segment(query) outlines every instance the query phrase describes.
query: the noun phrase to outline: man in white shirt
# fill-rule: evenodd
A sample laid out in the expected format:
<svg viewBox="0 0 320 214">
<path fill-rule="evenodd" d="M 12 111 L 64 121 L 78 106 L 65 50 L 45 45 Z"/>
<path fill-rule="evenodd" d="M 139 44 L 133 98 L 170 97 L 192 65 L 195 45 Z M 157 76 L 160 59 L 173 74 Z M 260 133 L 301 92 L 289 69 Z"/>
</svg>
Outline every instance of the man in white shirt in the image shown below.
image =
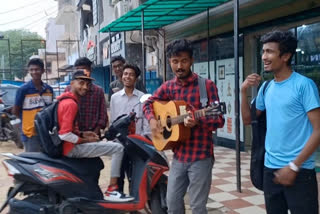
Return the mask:
<svg viewBox="0 0 320 214">
<path fill-rule="evenodd" d="M 111 124 L 115 120 L 120 116 L 124 114 L 128 114 L 133 111 L 136 113 L 136 121 L 134 129 L 136 134 L 143 135 L 150 135 L 149 123 L 144 116 L 142 109 L 143 105 L 139 102 L 140 98 L 144 93 L 140 91 L 135 88 L 135 83 L 139 76 L 141 72 L 139 68 L 135 65 L 131 64 L 125 64 L 123 68 L 122 80 L 124 87 L 123 89 L 117 92 L 111 96 L 110 107 Z M 123 158 L 120 177 L 118 180 L 118 190 L 123 193 L 123 187 L 124 183 L 125 171 L 128 174 L 131 168 L 131 164 L 128 158 L 125 153 Z"/>
</svg>

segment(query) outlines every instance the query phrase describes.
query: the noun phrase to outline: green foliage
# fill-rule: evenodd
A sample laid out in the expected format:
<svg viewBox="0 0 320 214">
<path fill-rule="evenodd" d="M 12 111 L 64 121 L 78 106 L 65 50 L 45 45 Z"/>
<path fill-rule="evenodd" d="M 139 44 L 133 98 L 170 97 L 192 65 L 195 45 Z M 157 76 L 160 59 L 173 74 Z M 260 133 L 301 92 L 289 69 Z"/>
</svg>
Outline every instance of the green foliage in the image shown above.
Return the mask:
<svg viewBox="0 0 320 214">
<path fill-rule="evenodd" d="M 7 71 L 11 70 L 14 76 L 16 76 L 19 78 L 23 78 L 26 74 L 24 71 L 27 63 L 29 59 L 32 55 L 38 55 L 38 49 L 45 48 L 45 43 L 43 42 L 43 38 L 39 35 L 37 33 L 22 29 L 16 30 L 11 30 L 3 32 L 0 32 L 0 34 L 4 36 L 4 38 L 0 40 L 0 71 L 3 67 Z M 4 58 L 4 65 L 5 66 L 1 65 L 2 58 Z M 9 51 L 10 55 L 11 63 L 9 63 Z M 7 39 L 9 39 L 9 45 Z M 10 46 L 10 52 L 8 47 Z M 34 40 L 36 41 L 29 41 Z"/>
</svg>

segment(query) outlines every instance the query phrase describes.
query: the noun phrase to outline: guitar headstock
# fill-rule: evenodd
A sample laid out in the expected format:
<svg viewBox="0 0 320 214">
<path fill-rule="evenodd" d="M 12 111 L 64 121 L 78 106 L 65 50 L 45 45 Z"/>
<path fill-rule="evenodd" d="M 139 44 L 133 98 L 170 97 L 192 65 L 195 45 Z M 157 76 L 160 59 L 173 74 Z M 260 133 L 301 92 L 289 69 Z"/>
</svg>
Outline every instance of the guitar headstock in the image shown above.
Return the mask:
<svg viewBox="0 0 320 214">
<path fill-rule="evenodd" d="M 205 114 L 208 116 L 216 116 L 221 115 L 226 113 L 226 106 L 225 102 L 217 102 L 217 101 L 213 103 L 205 109 Z"/>
</svg>

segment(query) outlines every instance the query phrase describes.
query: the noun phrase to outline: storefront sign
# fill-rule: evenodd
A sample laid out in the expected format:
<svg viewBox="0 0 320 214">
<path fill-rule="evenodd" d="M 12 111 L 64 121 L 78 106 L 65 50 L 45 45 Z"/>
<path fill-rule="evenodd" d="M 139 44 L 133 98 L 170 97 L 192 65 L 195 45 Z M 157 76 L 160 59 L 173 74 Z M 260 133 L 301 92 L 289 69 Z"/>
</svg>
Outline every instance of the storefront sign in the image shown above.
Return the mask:
<svg viewBox="0 0 320 214">
<path fill-rule="evenodd" d="M 87 48 L 87 58 L 91 60 L 91 61 L 95 61 L 96 56 L 95 49 L 96 48 L 95 44 L 91 39 L 88 43 Z"/>
<path fill-rule="evenodd" d="M 120 40 L 118 40 L 114 42 L 111 44 L 111 53 L 113 54 L 121 50 L 122 48 L 122 41 Z"/>
<path fill-rule="evenodd" d="M 111 37 L 111 47 L 110 45 L 110 41 L 108 40 L 106 40 L 103 44 L 103 66 L 106 66 L 110 64 L 110 51 L 111 53 L 111 57 L 120 55 L 124 57 L 125 57 L 125 44 L 123 39 L 124 37 L 124 32 L 121 32 Z"/>
</svg>

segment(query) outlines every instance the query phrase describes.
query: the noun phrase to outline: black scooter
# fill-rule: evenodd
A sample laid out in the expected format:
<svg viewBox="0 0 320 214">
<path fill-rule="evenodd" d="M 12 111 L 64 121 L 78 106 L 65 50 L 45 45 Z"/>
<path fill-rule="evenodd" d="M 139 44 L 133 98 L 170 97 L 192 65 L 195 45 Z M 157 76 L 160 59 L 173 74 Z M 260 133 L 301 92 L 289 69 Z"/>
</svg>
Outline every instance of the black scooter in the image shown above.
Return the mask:
<svg viewBox="0 0 320 214">
<path fill-rule="evenodd" d="M 16 145 L 17 147 L 22 149 L 23 145 L 20 136 L 20 130 L 21 120 L 11 113 L 12 107 L 13 106 L 9 106 L 4 103 L 1 97 L 5 95 L 8 92 L 1 92 L 0 95 L 0 142 L 12 140 Z"/>
<path fill-rule="evenodd" d="M 9 189 L 6 200 L 0 209 L 0 212 L 9 204 L 10 209 L 9 214 L 66 214 L 123 213 L 132 212 L 144 209 L 149 213 L 156 214 L 163 214 L 167 213 L 165 195 L 166 195 L 167 177 L 164 172 L 168 170 L 168 164 L 165 157 L 160 153 L 155 150 L 151 141 L 144 137 L 137 135 L 131 135 L 127 136 L 129 124 L 135 119 L 135 112 L 128 115 L 124 115 L 115 121 L 106 133 L 107 139 L 115 137 L 119 139 L 123 144 L 132 162 L 132 178 L 130 186 L 130 195 L 134 197 L 134 201 L 126 202 L 113 202 L 104 200 L 103 195 L 98 185 L 100 171 L 104 166 L 100 158 L 80 159 L 73 159 L 64 157 L 60 159 L 54 159 L 49 157 L 43 153 L 22 153 L 18 155 L 7 153 L 3 155 L 9 158 L 2 162 L 7 170 L 8 174 L 14 178 L 14 186 Z M 18 193 L 22 193 L 25 197 L 21 200 L 14 198 Z"/>
</svg>

